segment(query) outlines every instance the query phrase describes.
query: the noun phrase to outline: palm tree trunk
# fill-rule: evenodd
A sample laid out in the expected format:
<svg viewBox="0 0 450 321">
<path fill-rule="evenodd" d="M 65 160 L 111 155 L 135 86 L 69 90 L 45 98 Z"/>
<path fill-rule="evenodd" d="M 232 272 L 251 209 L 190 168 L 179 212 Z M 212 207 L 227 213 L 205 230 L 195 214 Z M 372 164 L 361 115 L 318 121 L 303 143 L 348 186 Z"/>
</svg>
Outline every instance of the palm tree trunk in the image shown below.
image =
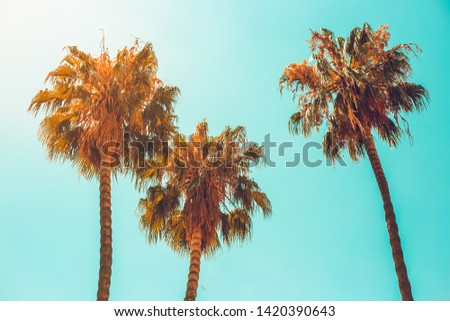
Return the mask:
<svg viewBox="0 0 450 321">
<path fill-rule="evenodd" d="M 100 230 L 101 236 L 99 277 L 98 282 L 97 301 L 107 301 L 109 298 L 109 292 L 111 280 L 112 252 L 112 225 L 111 194 L 111 170 L 107 167 L 101 167 L 100 174 Z"/>
<path fill-rule="evenodd" d="M 393 258 L 401 295 L 403 301 L 413 301 L 413 299 L 410 282 L 408 276 L 403 254 L 398 228 L 387 181 L 376 150 L 372 134 L 371 135 L 370 128 L 364 140 L 365 147 L 380 190 L 384 206 L 385 215 Z"/>
<path fill-rule="evenodd" d="M 198 284 L 200 269 L 201 248 L 202 240 L 202 234 L 200 228 L 194 228 L 190 242 L 190 265 L 189 270 L 188 281 L 186 287 L 186 292 L 184 300 L 187 301 L 195 301 L 197 294 Z"/>
</svg>

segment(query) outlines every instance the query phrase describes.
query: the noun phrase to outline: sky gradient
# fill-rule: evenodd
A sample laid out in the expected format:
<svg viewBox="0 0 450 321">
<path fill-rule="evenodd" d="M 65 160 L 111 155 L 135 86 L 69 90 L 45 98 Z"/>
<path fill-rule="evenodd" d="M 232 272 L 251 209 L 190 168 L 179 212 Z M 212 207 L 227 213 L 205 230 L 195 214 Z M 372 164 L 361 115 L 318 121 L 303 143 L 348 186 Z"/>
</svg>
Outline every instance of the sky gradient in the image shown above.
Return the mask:
<svg viewBox="0 0 450 321">
<path fill-rule="evenodd" d="M 103 28 L 106 36 L 106 44 L 112 56 L 119 49 L 133 44 L 134 36 L 153 43 L 159 62 L 159 77 L 166 83 L 180 87 L 181 95 L 176 109 L 180 131 L 189 135 L 202 118 L 207 118 L 211 134 L 216 135 L 227 125 L 245 125 L 250 139 L 260 143 L 269 132 L 274 142 L 294 142 L 284 157 L 275 157 L 277 167 L 254 170 L 254 177 L 272 202 L 273 214 L 269 220 L 255 218 L 252 241 L 221 250 L 214 258 L 202 261 L 198 300 L 400 300 L 379 189 L 367 158 L 356 164 L 346 158 L 347 166 L 330 166 L 286 168 L 285 163 L 309 141 L 321 142 L 323 131 L 308 138 L 289 136 L 287 123 L 296 106 L 287 93 L 280 97 L 278 82 L 284 66 L 310 56 L 307 40 L 311 30 L 325 27 L 344 37 L 355 27 L 367 21 L 374 28 L 386 24 L 391 26 L 391 45 L 411 42 L 419 44 L 423 51 L 419 59 L 412 59 L 413 81 L 429 89 L 431 100 L 427 112 L 407 116 L 414 139 L 414 146 L 404 139 L 398 148 L 392 149 L 377 139 L 378 152 L 389 183 L 414 297 L 418 300 L 450 300 L 450 172 L 449 95 L 450 1 L 266 1 L 94 1 L 24 1 L 0 0 L 0 117 L 2 121 L 0 151 L 0 300 L 95 300 L 97 286 L 99 251 L 99 200 L 98 183 L 80 178 L 70 165 L 46 161 L 44 150 L 36 135 L 41 116 L 36 119 L 26 112 L 32 98 L 44 85 L 45 76 L 63 59 L 65 45 L 76 45 L 86 52 L 99 53 Z M 110 300 L 179 300 L 183 298 L 188 271 L 188 260 L 177 256 L 163 243 L 149 246 L 139 227 L 135 209 L 140 195 L 127 178 L 119 177 L 112 187 L 113 217 L 113 269 Z M 318 150 L 314 157 L 324 160 Z"/>
</svg>

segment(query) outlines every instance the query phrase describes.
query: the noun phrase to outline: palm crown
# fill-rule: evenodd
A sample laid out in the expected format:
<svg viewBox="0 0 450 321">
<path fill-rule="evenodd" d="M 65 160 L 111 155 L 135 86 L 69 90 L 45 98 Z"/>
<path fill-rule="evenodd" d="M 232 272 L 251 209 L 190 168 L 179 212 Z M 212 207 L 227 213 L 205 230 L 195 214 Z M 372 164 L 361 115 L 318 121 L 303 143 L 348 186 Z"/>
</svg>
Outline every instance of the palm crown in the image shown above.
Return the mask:
<svg viewBox="0 0 450 321">
<path fill-rule="evenodd" d="M 140 200 L 138 207 L 141 217 L 141 226 L 146 232 L 151 243 L 164 238 L 174 250 L 180 253 L 188 252 L 190 236 L 194 227 L 200 227 L 202 231 L 202 252 L 211 253 L 219 247 L 222 242 L 230 246 L 233 241 L 243 241 L 251 234 L 251 216 L 260 208 L 265 217 L 271 214 L 271 205 L 265 193 L 261 192 L 257 183 L 247 175 L 253 165 L 263 161 L 263 152 L 261 147 L 247 143 L 244 127 L 232 129 L 228 127 L 217 137 L 209 137 L 207 123 L 204 121 L 198 125 L 194 134 L 187 138 L 179 134 L 175 137 L 175 146 L 170 164 L 168 165 L 166 183 L 162 185 L 153 186 L 148 189 L 147 197 Z"/>
<path fill-rule="evenodd" d="M 428 93 L 422 86 L 408 81 L 411 71 L 408 54 L 420 51 L 417 45 L 409 44 L 399 44 L 387 50 L 390 35 L 387 26 L 382 26 L 374 32 L 368 24 L 364 24 L 363 28 L 354 28 L 346 39 L 336 36 L 329 29 L 321 29 L 321 32 L 312 31 L 312 36 L 309 42 L 313 53 L 311 57 L 313 62 L 310 66 L 305 59 L 301 64 L 291 64 L 285 69 L 280 81 L 281 90 L 285 86 L 294 93 L 302 91 L 298 98 L 298 111 L 292 115 L 289 124 L 291 132 L 308 136 L 313 128 L 319 128 L 325 118 L 328 127 L 323 143 L 325 154 L 333 160 L 340 156 L 341 150 L 347 148 L 352 159 L 355 160 L 364 155 L 363 137 L 374 128 L 380 137 L 392 146 L 396 146 L 402 133 L 406 132 L 409 136 L 408 124 L 401 114 L 423 109 L 428 98 Z M 403 127 L 399 119 L 405 123 Z"/>
<path fill-rule="evenodd" d="M 156 136 L 162 139 L 167 139 L 175 132 L 173 106 L 178 94 L 178 88 L 164 85 L 157 77 L 157 60 L 151 45 L 147 42 L 141 49 L 137 40 L 134 46 L 120 50 L 115 59 L 111 59 L 107 51 L 103 50 L 100 56 L 96 57 L 79 50 L 76 46 L 68 46 L 68 53 L 58 67 L 47 75 L 46 81 L 51 82 L 52 88 L 41 90 L 32 100 L 29 110 L 35 114 L 41 111 L 48 114 L 41 123 L 39 130 L 39 138 L 47 148 L 49 159 L 71 160 L 81 174 L 90 177 L 98 175 L 102 156 L 102 148 L 106 142 L 114 142 L 123 143 L 123 132 L 130 132 L 134 139 L 146 139 Z"/>
</svg>

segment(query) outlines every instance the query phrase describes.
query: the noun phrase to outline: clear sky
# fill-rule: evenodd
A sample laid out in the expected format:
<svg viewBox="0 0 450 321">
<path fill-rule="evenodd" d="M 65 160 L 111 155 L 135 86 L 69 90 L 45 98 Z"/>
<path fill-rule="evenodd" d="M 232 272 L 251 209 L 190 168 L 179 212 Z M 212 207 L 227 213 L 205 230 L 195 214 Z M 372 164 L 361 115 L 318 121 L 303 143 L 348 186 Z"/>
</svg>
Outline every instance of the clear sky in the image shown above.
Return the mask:
<svg viewBox="0 0 450 321">
<path fill-rule="evenodd" d="M 31 99 L 43 85 L 44 77 L 63 59 L 63 46 L 76 45 L 87 52 L 98 53 L 103 27 L 110 53 L 133 43 L 133 36 L 152 42 L 160 63 L 159 76 L 168 83 L 179 86 L 181 95 L 177 108 L 180 131 L 190 134 L 196 123 L 207 117 L 212 134 L 217 134 L 227 125 L 245 125 L 251 140 L 262 142 L 268 132 L 276 143 L 295 142 L 284 157 L 277 157 L 277 167 L 256 170 L 254 177 L 272 201 L 273 217 L 267 220 L 256 218 L 251 242 L 224 249 L 213 258 L 202 262 L 198 300 L 400 300 L 379 190 L 367 158 L 347 166 L 309 168 L 303 165 L 287 169 L 284 163 L 308 141 L 321 141 L 323 132 L 308 138 L 289 136 L 287 122 L 296 107 L 289 95 L 279 96 L 278 81 L 285 66 L 309 57 L 309 29 L 328 28 L 343 36 L 366 20 L 375 28 L 382 24 L 391 25 L 391 44 L 414 42 L 423 48 L 423 56 L 413 60 L 413 80 L 429 89 L 431 100 L 428 111 L 408 117 L 414 139 L 412 147 L 405 138 L 399 148 L 392 149 L 377 140 L 379 153 L 390 186 L 414 296 L 419 300 L 450 300 L 450 244 L 449 99 L 450 2 L 442 0 L 418 1 L 239 1 L 32 1 L 0 0 L 0 178 L 0 300 L 94 300 L 96 295 L 99 255 L 99 206 L 98 183 L 79 178 L 69 165 L 48 161 L 36 134 L 39 121 L 26 112 Z M 164 244 L 149 246 L 139 229 L 135 209 L 139 196 L 126 177 L 113 184 L 113 269 L 111 300 L 179 300 L 183 298 L 188 271 L 188 260 L 177 256 Z M 324 159 L 318 151 L 314 157 Z"/>
</svg>

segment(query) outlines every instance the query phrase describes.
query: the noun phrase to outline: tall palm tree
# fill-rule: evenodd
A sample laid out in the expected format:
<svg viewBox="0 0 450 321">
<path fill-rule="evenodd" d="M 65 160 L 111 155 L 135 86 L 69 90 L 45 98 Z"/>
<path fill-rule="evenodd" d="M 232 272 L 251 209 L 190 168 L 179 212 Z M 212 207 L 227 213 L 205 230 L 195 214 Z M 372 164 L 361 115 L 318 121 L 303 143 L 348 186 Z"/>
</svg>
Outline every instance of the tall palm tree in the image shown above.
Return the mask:
<svg viewBox="0 0 450 321">
<path fill-rule="evenodd" d="M 111 175 L 115 175 L 124 166 L 118 166 L 121 159 L 126 165 L 133 166 L 133 160 L 138 159 L 134 151 L 117 159 L 121 144 L 125 143 L 123 138 L 126 131 L 134 139 L 157 136 L 165 139 L 175 131 L 173 111 L 173 105 L 178 94 L 178 88 L 164 85 L 156 76 L 158 63 L 150 42 L 142 46 L 137 42 L 131 47 L 118 51 L 116 57 L 112 59 L 104 46 L 99 56 L 93 56 L 80 50 L 74 46 L 69 46 L 67 54 L 57 68 L 49 73 L 46 79 L 50 84 L 50 88 L 40 90 L 33 99 L 28 110 L 35 115 L 42 112 L 46 115 L 40 125 L 38 135 L 48 152 L 48 158 L 70 161 L 78 172 L 85 177 L 98 179 L 100 183 L 100 219 L 101 233 L 100 260 L 97 300 L 108 300 L 111 279 L 112 253 Z"/>
<path fill-rule="evenodd" d="M 403 300 L 413 300 L 411 288 L 404 259 L 395 215 L 386 178 L 375 147 L 372 130 L 391 146 L 396 146 L 404 132 L 410 137 L 408 125 L 402 114 L 424 109 L 428 100 L 428 93 L 424 87 L 408 81 L 412 71 L 407 54 L 421 52 L 416 44 L 400 44 L 388 49 L 389 34 L 387 26 L 381 26 L 374 32 L 368 24 L 364 24 L 363 28 L 354 28 L 347 38 L 336 37 L 331 30 L 312 31 L 312 36 L 309 41 L 312 53 L 310 65 L 305 59 L 301 64 L 292 63 L 285 69 L 280 81 L 280 91 L 287 87 L 298 99 L 298 111 L 291 116 L 289 124 L 290 131 L 295 134 L 310 135 L 312 129 L 319 129 L 326 119 L 327 130 L 323 140 L 324 154 L 334 161 L 339 158 L 343 150 L 347 149 L 352 160 L 356 161 L 367 153 L 375 175 L 382 197 L 391 247 L 401 295 Z"/>
<path fill-rule="evenodd" d="M 197 294 L 201 255 L 212 255 L 220 247 L 222 242 L 229 246 L 235 241 L 243 241 L 251 236 L 252 226 L 252 216 L 260 209 L 265 218 L 271 214 L 271 204 L 265 193 L 261 192 L 257 183 L 249 177 L 251 167 L 264 161 L 263 149 L 255 144 L 246 142 L 246 133 L 244 127 L 227 128 L 219 135 L 215 137 L 208 136 L 208 127 L 205 120 L 197 125 L 195 133 L 188 138 L 178 134 L 175 138 L 174 146 L 166 172 L 165 178 L 161 184 L 150 187 L 147 192 L 147 197 L 139 201 L 138 209 L 141 216 L 140 223 L 151 243 L 163 238 L 172 249 L 181 254 L 189 252 L 190 264 L 185 296 L 185 301 L 195 301 Z"/>
</svg>

